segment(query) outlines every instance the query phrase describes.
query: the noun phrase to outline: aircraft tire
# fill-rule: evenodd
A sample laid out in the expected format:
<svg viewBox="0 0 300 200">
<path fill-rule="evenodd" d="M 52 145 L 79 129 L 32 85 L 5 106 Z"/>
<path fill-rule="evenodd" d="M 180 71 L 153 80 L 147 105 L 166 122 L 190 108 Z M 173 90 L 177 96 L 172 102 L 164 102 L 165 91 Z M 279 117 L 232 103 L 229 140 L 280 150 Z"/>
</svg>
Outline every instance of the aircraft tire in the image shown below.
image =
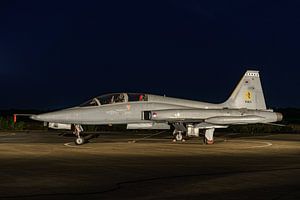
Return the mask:
<svg viewBox="0 0 300 200">
<path fill-rule="evenodd" d="M 206 145 L 210 145 L 214 144 L 214 141 L 211 141 L 209 140 L 205 137 L 204 136 L 203 143 Z"/>
<path fill-rule="evenodd" d="M 85 143 L 86 142 L 84 138 L 83 137 L 79 137 L 75 139 L 75 144 L 77 145 L 81 145 Z"/>
<path fill-rule="evenodd" d="M 183 140 L 183 136 L 182 133 L 178 132 L 180 133 L 175 134 L 175 140 L 178 141 L 182 141 Z"/>
</svg>

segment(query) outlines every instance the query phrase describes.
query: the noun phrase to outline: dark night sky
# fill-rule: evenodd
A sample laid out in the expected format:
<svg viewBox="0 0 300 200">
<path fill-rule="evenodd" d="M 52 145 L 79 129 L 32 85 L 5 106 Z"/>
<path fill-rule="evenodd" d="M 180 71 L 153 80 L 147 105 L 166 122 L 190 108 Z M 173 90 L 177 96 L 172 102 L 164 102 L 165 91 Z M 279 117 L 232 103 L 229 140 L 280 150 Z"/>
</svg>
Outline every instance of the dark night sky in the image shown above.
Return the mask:
<svg viewBox="0 0 300 200">
<path fill-rule="evenodd" d="M 242 1 L 238 0 L 226 1 L 221 0 L 201 1 L 104 1 L 77 1 L 0 1 L 0 76 L 1 91 L 0 109 L 21 108 L 50 109 L 76 105 L 94 96 L 114 92 L 143 92 L 213 102 L 221 102 L 228 97 L 246 69 L 260 69 L 267 105 L 271 107 L 300 107 L 300 83 L 299 79 L 300 67 L 300 1 Z"/>
</svg>

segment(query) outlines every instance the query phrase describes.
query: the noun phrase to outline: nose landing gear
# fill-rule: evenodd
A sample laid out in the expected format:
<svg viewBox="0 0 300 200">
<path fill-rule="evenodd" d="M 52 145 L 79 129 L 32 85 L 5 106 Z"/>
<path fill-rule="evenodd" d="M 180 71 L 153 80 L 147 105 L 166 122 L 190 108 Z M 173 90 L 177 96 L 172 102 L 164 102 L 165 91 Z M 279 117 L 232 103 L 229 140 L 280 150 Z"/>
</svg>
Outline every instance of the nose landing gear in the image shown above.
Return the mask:
<svg viewBox="0 0 300 200">
<path fill-rule="evenodd" d="M 75 142 L 76 145 L 81 145 L 87 142 L 84 137 L 83 138 L 80 134 L 83 130 L 83 129 L 81 125 L 74 125 L 74 132 L 73 132 L 76 136 L 77 137 L 74 142 Z"/>
</svg>

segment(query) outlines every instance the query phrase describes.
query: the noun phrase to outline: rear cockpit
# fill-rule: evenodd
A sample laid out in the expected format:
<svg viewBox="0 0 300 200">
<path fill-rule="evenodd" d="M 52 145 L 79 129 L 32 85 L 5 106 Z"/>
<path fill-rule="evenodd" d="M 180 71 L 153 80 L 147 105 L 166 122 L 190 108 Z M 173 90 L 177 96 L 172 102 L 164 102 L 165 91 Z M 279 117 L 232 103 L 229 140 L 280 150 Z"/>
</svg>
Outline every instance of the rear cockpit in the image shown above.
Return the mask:
<svg viewBox="0 0 300 200">
<path fill-rule="evenodd" d="M 110 94 L 102 95 L 98 97 L 96 97 L 80 105 L 80 107 L 87 107 L 104 105 L 108 104 L 121 103 L 131 102 L 140 101 L 148 101 L 148 96 L 147 94 L 139 93 L 112 93 L 114 94 Z"/>
</svg>

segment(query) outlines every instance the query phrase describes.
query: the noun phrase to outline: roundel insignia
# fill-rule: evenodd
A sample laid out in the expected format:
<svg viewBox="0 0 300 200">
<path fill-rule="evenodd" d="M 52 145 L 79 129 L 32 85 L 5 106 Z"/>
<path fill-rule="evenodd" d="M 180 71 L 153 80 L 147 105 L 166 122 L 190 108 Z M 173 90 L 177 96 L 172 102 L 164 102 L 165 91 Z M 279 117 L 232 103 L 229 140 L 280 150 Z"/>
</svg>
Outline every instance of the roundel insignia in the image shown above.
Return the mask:
<svg viewBox="0 0 300 200">
<path fill-rule="evenodd" d="M 245 94 L 245 100 L 251 100 L 252 98 L 252 92 L 250 91 L 246 91 Z"/>
</svg>

